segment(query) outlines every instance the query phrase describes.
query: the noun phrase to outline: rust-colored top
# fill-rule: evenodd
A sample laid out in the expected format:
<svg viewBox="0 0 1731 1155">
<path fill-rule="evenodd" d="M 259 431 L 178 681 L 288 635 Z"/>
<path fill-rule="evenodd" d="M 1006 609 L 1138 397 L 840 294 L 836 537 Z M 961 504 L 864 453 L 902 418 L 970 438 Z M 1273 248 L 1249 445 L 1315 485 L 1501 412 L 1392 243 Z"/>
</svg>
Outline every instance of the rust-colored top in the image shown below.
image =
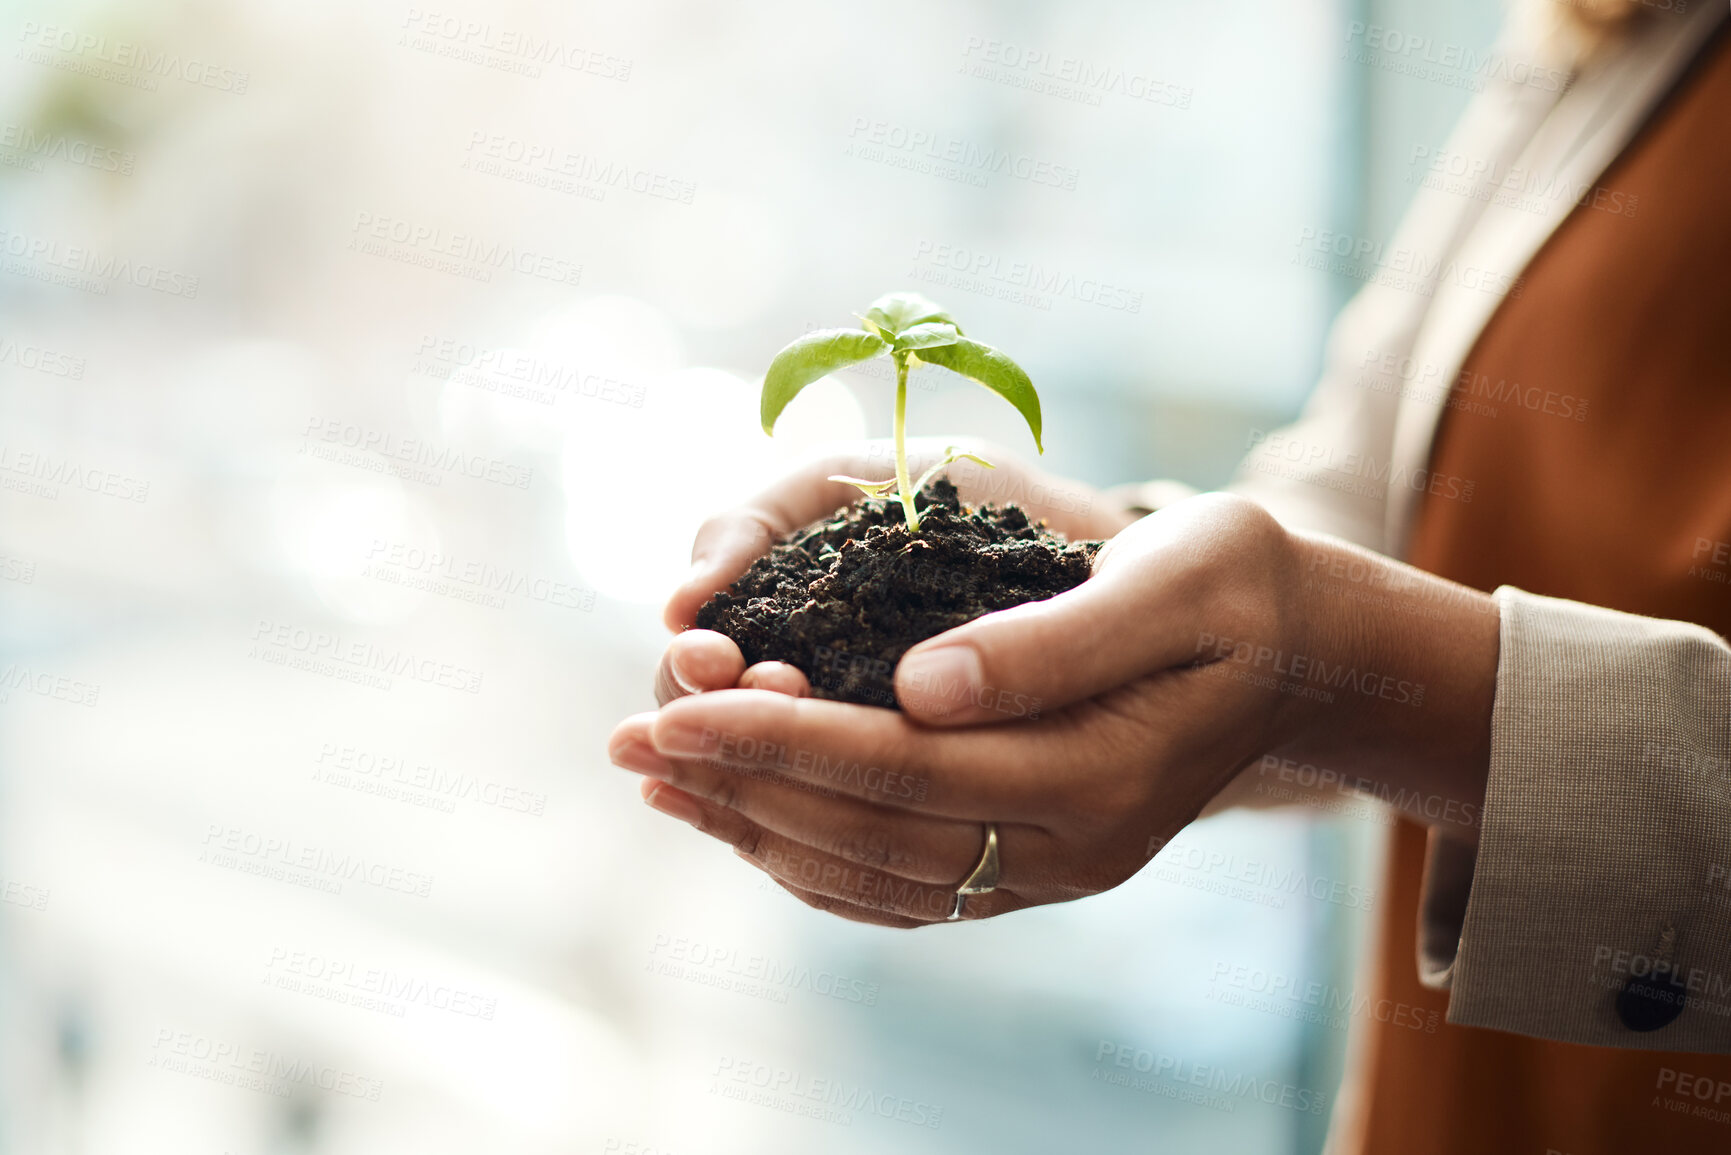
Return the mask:
<svg viewBox="0 0 1731 1155">
<path fill-rule="evenodd" d="M 1522 294 L 1500 307 L 1467 360 L 1432 449 L 1432 468 L 1477 482 L 1471 504 L 1427 498 L 1416 525 L 1412 562 L 1487 592 L 1502 584 L 1648 616 L 1691 621 L 1731 636 L 1731 38 L 1722 35 L 1635 142 L 1600 180 L 1609 195 L 1577 207 L 1525 271 Z M 1363 1151 L 1378 1155 L 1727 1154 L 1731 1136 L 1731 1057 L 1566 1045 L 1489 1030 L 1444 1025 L 1433 1035 L 1372 1023 L 1359 1111 Z M 1425 832 L 1403 820 L 1393 840 L 1379 958 L 1388 997 L 1444 1012 L 1448 994 L 1421 988 L 1415 968 L 1415 935 Z M 1663 1032 L 1629 1041 L 1663 1047 Z M 1703 1075 L 1712 1094 L 1699 1099 Z"/>
</svg>

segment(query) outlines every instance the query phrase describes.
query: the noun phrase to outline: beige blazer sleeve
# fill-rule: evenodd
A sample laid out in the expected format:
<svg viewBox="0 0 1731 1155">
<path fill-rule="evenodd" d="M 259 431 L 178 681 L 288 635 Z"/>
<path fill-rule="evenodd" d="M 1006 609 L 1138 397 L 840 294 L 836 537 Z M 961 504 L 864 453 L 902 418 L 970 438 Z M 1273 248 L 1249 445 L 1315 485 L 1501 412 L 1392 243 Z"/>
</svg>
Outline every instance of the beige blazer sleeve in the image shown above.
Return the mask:
<svg viewBox="0 0 1731 1155">
<path fill-rule="evenodd" d="M 1477 853 L 1432 835 L 1421 924 L 1420 971 L 1430 985 L 1451 987 L 1448 1021 L 1585 1044 L 1731 1053 L 1731 646 L 1707 629 L 1532 595 L 1506 586 L 1496 592 L 1502 624 L 1490 772 Z"/>
</svg>

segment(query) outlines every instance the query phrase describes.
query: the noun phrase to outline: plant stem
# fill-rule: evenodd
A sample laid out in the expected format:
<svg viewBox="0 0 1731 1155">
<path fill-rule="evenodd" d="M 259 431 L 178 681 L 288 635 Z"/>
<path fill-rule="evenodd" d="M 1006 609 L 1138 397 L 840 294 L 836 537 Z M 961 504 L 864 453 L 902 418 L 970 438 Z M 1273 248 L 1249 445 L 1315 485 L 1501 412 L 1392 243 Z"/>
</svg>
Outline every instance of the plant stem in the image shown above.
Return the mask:
<svg viewBox="0 0 1731 1155">
<path fill-rule="evenodd" d="M 914 501 L 915 496 L 910 483 L 905 444 L 908 363 L 906 354 L 898 353 L 894 356 L 897 373 L 897 388 L 894 421 L 894 436 L 898 490 L 910 533 L 918 533 L 919 520 Z"/>
</svg>

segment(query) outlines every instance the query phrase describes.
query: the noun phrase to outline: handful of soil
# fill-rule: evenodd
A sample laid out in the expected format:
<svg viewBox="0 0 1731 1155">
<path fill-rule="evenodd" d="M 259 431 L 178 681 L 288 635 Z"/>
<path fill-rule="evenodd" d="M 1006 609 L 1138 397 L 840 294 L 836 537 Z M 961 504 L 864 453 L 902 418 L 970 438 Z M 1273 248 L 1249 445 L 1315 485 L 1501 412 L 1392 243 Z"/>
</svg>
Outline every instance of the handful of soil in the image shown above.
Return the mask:
<svg viewBox="0 0 1731 1155">
<path fill-rule="evenodd" d="M 1086 581 L 1101 541 L 1068 542 L 1014 505 L 964 507 L 952 482 L 939 477 L 915 497 L 922 521 L 919 533 L 909 534 L 898 501 L 869 499 L 793 533 L 756 561 L 741 578 L 698 610 L 697 626 L 726 634 L 738 644 L 748 664 L 774 659 L 805 672 L 817 697 L 894 708 L 893 671 L 903 654 L 917 643 L 990 612 L 1054 596 Z"/>
</svg>

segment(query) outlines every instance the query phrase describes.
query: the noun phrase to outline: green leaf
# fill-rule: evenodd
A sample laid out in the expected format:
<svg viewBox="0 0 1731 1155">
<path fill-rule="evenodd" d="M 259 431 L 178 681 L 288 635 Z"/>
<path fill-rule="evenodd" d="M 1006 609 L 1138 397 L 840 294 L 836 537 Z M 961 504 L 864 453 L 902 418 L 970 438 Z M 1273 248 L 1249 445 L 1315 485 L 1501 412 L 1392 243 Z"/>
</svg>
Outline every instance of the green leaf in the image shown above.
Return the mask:
<svg viewBox="0 0 1731 1155">
<path fill-rule="evenodd" d="M 851 329 L 827 329 L 809 333 L 795 340 L 778 352 L 765 375 L 761 397 L 760 412 L 764 432 L 772 434 L 775 423 L 786 406 L 807 385 L 836 370 L 882 355 L 890 349 L 889 344 L 874 334 Z"/>
<path fill-rule="evenodd" d="M 864 319 L 891 335 L 898 334 L 911 327 L 930 322 L 941 322 L 953 325 L 960 334 L 960 327 L 946 310 L 921 294 L 903 291 L 884 295 L 870 305 Z"/>
<path fill-rule="evenodd" d="M 949 322 L 927 322 L 906 328 L 894 337 L 893 345 L 894 351 L 915 350 L 956 343 L 960 335 L 956 327 Z"/>
<path fill-rule="evenodd" d="M 917 360 L 942 366 L 973 380 L 1005 398 L 1021 413 L 1028 424 L 1041 453 L 1042 421 L 1040 403 L 1032 382 L 1024 371 L 1005 354 L 991 347 L 960 336 L 955 343 L 921 349 L 917 353 Z"/>
<path fill-rule="evenodd" d="M 896 486 L 896 478 L 876 482 L 845 475 L 830 475 L 827 480 L 849 484 L 859 488 L 866 496 L 876 498 L 884 497 L 888 490 Z"/>
</svg>

